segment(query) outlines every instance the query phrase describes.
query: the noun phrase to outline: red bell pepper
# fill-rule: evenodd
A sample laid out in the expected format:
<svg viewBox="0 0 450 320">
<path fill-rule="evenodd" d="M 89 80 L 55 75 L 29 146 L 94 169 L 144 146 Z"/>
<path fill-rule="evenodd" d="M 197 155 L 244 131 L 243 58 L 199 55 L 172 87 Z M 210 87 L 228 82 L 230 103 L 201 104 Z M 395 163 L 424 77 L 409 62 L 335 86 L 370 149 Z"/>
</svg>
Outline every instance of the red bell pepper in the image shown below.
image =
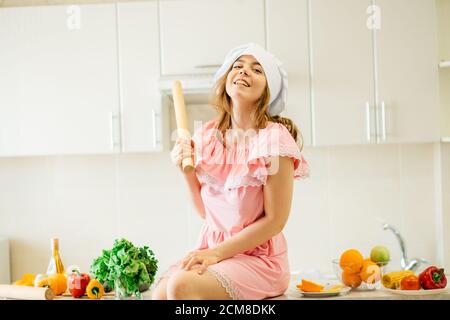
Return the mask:
<svg viewBox="0 0 450 320">
<path fill-rule="evenodd" d="M 420 272 L 419 278 L 421 285 L 423 289 L 436 289 L 445 288 L 447 283 L 447 281 L 446 277 L 444 273 L 444 269 L 440 268 L 437 268 L 436 266 L 432 266 L 427 268 L 421 273 Z"/>
<path fill-rule="evenodd" d="M 67 279 L 67 285 L 70 292 L 73 297 L 78 298 L 82 297 L 86 292 L 86 288 L 88 285 L 90 281 L 90 277 L 88 274 L 76 272 L 70 274 Z"/>
</svg>

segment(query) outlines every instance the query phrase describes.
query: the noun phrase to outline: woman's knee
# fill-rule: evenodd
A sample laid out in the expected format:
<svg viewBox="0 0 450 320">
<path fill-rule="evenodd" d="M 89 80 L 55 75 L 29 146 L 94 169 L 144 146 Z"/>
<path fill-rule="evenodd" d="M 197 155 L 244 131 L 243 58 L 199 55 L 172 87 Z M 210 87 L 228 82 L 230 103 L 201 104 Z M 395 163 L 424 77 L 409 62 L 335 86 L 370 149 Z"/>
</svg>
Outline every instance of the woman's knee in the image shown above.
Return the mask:
<svg viewBox="0 0 450 320">
<path fill-rule="evenodd" d="M 153 290 L 152 295 L 152 299 L 155 300 L 167 300 L 167 283 L 168 279 L 166 278 L 162 278 L 159 283 Z"/>
<path fill-rule="evenodd" d="M 191 271 L 180 271 L 171 276 L 167 283 L 167 299 L 182 300 L 194 299 L 198 298 L 195 288 L 195 278 L 196 274 Z"/>
</svg>

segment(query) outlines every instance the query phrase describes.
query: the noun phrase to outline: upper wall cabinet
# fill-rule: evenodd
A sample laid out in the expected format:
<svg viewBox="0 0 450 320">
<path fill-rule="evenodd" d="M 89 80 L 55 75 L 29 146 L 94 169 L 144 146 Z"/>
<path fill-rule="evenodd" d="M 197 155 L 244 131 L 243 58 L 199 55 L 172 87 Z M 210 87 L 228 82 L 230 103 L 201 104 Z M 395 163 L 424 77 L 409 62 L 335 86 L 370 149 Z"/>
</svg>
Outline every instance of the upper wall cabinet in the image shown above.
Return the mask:
<svg viewBox="0 0 450 320">
<path fill-rule="evenodd" d="M 118 26 L 119 48 L 120 83 L 122 134 L 122 152 L 131 152 L 158 151 L 162 149 L 162 141 L 161 134 L 163 130 L 161 112 L 161 97 L 157 87 L 160 71 L 158 13 L 157 2 L 131 2 L 129 3 L 118 3 Z"/>
<path fill-rule="evenodd" d="M 437 60 L 437 30 L 435 2 L 427 0 L 378 0 L 373 3 L 369 0 L 313 0 L 311 4 L 312 36 L 313 105 L 316 145 L 340 145 L 347 144 L 429 142 L 439 140 L 439 90 Z"/>
<path fill-rule="evenodd" d="M 308 0 L 267 0 L 267 48 L 271 52 L 282 62 L 284 67 L 288 74 L 288 98 L 285 115 L 293 120 L 299 128 L 303 136 L 303 142 L 305 146 L 311 145 L 311 120 L 310 97 L 309 63 L 308 26 Z"/>
<path fill-rule="evenodd" d="M 376 31 L 376 41 L 377 45 L 379 90 L 377 96 L 378 139 L 380 143 L 398 143 L 439 141 L 440 137 L 439 73 L 438 66 L 437 19 L 435 1 L 425 0 L 376 0 L 375 2 L 380 11 L 380 29 Z"/>
<path fill-rule="evenodd" d="M 442 63 L 439 71 L 440 93 L 441 115 L 441 139 L 444 141 L 450 142 L 450 68 L 450 38 L 449 34 L 450 26 L 450 1 L 446 0 L 437 0 L 436 3 L 437 7 L 438 21 L 439 62 Z"/>
<path fill-rule="evenodd" d="M 255 42 L 265 47 L 265 35 L 264 0 L 176 0 L 172 1 L 160 1 L 161 52 L 162 62 L 161 70 L 163 75 L 214 73 L 222 63 L 225 56 L 233 47 L 250 42 Z"/>
<path fill-rule="evenodd" d="M 118 133 L 118 115 L 119 109 L 117 63 L 117 46 L 115 25 L 116 13 L 114 5 L 89 5 L 7 8 L 0 9 L 0 156 L 21 155 L 40 155 L 84 153 L 110 153 L 118 151 L 120 143 Z"/>
<path fill-rule="evenodd" d="M 374 84 L 374 65 L 372 39 L 372 32 L 366 25 L 367 16 L 366 10 L 371 4 L 372 0 L 313 0 L 311 4 L 313 67 L 313 105 L 315 128 L 315 145 L 365 144 L 375 142 L 375 120 L 374 105 L 375 101 Z"/>
</svg>

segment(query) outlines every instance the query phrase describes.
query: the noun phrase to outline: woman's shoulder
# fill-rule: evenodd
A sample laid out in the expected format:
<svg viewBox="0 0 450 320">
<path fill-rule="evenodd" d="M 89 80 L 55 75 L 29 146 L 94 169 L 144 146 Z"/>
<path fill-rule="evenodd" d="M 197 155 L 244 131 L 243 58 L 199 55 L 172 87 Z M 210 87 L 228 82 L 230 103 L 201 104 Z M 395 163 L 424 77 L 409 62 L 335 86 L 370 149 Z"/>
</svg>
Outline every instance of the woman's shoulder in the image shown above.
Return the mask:
<svg viewBox="0 0 450 320">
<path fill-rule="evenodd" d="M 309 166 L 303 155 L 301 150 L 297 142 L 291 134 L 288 128 L 284 124 L 270 121 L 262 132 L 258 139 L 258 142 L 251 151 L 248 159 L 254 161 L 254 160 L 263 158 L 265 160 L 274 157 L 288 157 L 293 159 L 294 163 L 294 179 L 303 179 L 309 176 Z"/>
<path fill-rule="evenodd" d="M 268 121 L 265 128 L 261 130 L 258 138 L 259 142 L 272 143 L 292 144 L 296 144 L 296 142 L 286 126 L 281 123 L 270 121 Z"/>
</svg>

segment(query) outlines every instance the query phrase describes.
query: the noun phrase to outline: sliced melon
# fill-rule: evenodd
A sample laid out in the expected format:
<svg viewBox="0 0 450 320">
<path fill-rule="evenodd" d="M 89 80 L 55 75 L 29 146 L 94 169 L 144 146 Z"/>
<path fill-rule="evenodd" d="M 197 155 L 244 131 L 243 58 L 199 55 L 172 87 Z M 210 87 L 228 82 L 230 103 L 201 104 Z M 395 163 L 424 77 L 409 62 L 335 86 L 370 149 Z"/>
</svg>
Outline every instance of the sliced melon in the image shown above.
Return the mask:
<svg viewBox="0 0 450 320">
<path fill-rule="evenodd" d="M 296 285 L 299 289 L 305 292 L 321 292 L 324 288 L 324 286 L 318 284 L 308 280 L 302 279 L 302 280 L 301 284 Z"/>
</svg>

